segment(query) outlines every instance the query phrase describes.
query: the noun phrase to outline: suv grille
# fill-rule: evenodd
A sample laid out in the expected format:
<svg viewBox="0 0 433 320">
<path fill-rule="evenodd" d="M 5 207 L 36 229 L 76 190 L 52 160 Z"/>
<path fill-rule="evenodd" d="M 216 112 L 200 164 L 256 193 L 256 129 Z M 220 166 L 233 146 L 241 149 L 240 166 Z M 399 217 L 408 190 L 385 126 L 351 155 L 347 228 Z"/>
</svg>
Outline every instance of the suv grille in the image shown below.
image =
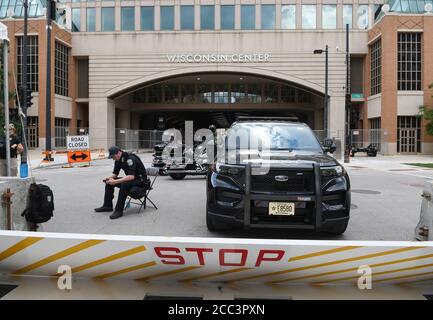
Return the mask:
<svg viewBox="0 0 433 320">
<path fill-rule="evenodd" d="M 251 177 L 252 181 L 252 191 L 277 192 L 314 192 L 314 171 L 302 170 L 291 171 L 284 169 L 271 169 L 268 174 L 264 175 L 254 175 Z M 276 181 L 276 176 L 287 177 L 287 181 Z"/>
</svg>

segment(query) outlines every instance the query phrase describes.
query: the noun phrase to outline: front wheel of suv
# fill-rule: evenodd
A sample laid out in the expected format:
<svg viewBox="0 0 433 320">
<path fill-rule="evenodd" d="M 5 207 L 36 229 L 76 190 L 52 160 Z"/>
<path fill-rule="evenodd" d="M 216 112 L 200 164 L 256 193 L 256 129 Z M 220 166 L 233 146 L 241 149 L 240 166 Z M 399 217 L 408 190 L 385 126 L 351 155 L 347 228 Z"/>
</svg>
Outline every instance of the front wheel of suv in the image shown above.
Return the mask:
<svg viewBox="0 0 433 320">
<path fill-rule="evenodd" d="M 343 234 L 346 230 L 348 225 L 348 220 L 346 220 L 342 222 L 338 222 L 334 224 L 330 227 L 324 230 L 326 232 L 335 235 L 339 235 Z"/>
</svg>

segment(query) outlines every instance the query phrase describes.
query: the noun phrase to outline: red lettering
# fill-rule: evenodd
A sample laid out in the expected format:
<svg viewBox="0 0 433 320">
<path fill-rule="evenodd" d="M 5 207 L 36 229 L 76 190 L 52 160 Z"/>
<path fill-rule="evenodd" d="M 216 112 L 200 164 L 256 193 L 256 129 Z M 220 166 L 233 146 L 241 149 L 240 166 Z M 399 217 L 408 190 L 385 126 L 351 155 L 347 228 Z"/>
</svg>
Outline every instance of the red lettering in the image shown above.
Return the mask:
<svg viewBox="0 0 433 320">
<path fill-rule="evenodd" d="M 219 258 L 221 267 L 222 266 L 244 266 L 246 263 L 247 258 L 248 254 L 248 250 L 244 249 L 221 249 L 219 253 Z M 238 263 L 226 263 L 225 260 L 225 254 L 227 253 L 237 253 L 241 254 L 241 261 Z"/>
<path fill-rule="evenodd" d="M 280 261 L 284 256 L 285 252 L 282 250 L 260 250 L 259 253 L 255 266 L 257 267 L 260 266 L 263 261 Z M 275 255 L 272 257 L 265 257 L 266 254 Z"/>
<path fill-rule="evenodd" d="M 165 264 L 183 265 L 185 264 L 185 260 L 182 256 L 178 255 L 170 255 L 164 254 L 161 252 L 165 251 L 177 253 L 180 253 L 180 249 L 172 247 L 155 247 L 154 250 L 158 257 L 162 259 L 161 262 Z M 171 261 L 163 259 L 161 258 L 171 259 L 175 259 L 178 261 Z"/>
<path fill-rule="evenodd" d="M 197 254 L 200 265 L 204 265 L 205 264 L 204 260 L 204 256 L 203 253 L 206 252 L 213 252 L 213 249 L 207 248 L 186 248 L 186 251 L 189 252 L 196 252 Z"/>
</svg>

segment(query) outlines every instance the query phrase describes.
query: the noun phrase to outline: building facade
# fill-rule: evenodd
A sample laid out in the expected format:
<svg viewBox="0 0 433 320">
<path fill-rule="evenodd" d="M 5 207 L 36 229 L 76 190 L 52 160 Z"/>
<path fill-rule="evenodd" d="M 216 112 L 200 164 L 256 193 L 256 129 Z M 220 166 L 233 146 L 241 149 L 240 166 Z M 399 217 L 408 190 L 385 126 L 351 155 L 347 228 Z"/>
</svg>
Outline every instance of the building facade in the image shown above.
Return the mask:
<svg viewBox="0 0 433 320">
<path fill-rule="evenodd" d="M 423 36 L 433 30 L 433 17 L 424 6 L 431 1 L 389 1 L 389 10 L 382 10 L 383 0 L 229 0 L 100 1 L 65 1 L 66 26 L 61 18 L 53 26 L 52 89 L 52 132 L 57 132 L 52 144 L 61 148 L 63 141 L 62 133 L 89 132 L 92 148 L 105 148 L 118 142 L 124 130 L 153 130 L 182 125 L 185 120 L 193 120 L 195 128 L 206 127 L 210 124 L 225 128 L 240 115 L 263 115 L 296 116 L 320 134 L 327 122 L 328 135 L 342 141 L 345 128 L 346 71 L 346 42 L 345 25 L 349 23 L 351 116 L 352 141 L 359 144 L 376 143 L 384 154 L 409 153 L 433 154 L 433 139 L 425 134 L 425 122 L 418 116 L 420 105 L 433 105 L 432 92 L 427 86 L 433 82 L 433 37 Z M 44 148 L 45 127 L 46 39 L 43 12 L 44 2 L 36 1 L 38 6 L 29 22 L 30 45 L 37 42 L 38 52 L 30 60 L 38 77 L 29 75 L 35 107 L 29 108 L 30 121 L 38 124 L 38 146 Z M 8 26 L 11 43 L 10 63 L 19 72 L 19 51 L 22 32 L 22 13 L 13 1 L 1 0 L 0 20 Z M 325 113 L 325 53 L 314 54 L 328 46 L 328 104 Z"/>
</svg>

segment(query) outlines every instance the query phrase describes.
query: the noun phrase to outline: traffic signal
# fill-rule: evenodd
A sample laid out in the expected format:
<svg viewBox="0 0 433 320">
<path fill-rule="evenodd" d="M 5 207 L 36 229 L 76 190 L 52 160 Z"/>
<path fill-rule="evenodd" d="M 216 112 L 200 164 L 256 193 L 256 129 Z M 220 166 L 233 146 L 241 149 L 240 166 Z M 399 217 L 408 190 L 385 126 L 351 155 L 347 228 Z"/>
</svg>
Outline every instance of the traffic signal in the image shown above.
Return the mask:
<svg viewBox="0 0 433 320">
<path fill-rule="evenodd" d="M 56 1 L 51 0 L 49 1 L 50 3 L 50 10 L 49 15 L 51 20 L 56 21 Z"/>
<path fill-rule="evenodd" d="M 27 93 L 26 108 L 30 108 L 33 104 L 32 99 L 32 92 L 28 90 Z"/>
</svg>

